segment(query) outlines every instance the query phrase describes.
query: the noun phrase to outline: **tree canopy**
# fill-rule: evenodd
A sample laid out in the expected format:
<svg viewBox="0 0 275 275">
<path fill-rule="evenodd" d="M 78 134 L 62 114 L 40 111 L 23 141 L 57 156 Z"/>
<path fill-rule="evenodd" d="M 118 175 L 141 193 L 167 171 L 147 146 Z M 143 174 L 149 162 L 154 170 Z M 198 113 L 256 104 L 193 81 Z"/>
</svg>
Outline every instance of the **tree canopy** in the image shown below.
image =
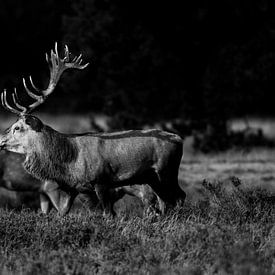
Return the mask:
<svg viewBox="0 0 275 275">
<path fill-rule="evenodd" d="M 68 44 L 72 52 L 77 54 L 81 52 L 90 65 L 86 71 L 66 73 L 63 78 L 60 85 L 54 95 L 50 97 L 44 109 L 77 112 L 103 112 L 113 115 L 121 114 L 130 117 L 152 119 L 182 117 L 199 120 L 208 119 L 225 118 L 250 114 L 265 115 L 274 115 L 274 89 L 275 39 L 274 4 L 271 0 L 233 1 L 206 1 L 198 0 L 189 2 L 173 1 L 78 0 L 42 1 L 3 0 L 0 4 L 0 28 L 2 36 L 1 75 L 0 88 L 22 87 L 20 83 L 22 76 L 32 74 L 40 86 L 47 85 L 47 71 L 43 53 L 53 47 L 55 41 L 60 41 L 60 45 Z"/>
</svg>

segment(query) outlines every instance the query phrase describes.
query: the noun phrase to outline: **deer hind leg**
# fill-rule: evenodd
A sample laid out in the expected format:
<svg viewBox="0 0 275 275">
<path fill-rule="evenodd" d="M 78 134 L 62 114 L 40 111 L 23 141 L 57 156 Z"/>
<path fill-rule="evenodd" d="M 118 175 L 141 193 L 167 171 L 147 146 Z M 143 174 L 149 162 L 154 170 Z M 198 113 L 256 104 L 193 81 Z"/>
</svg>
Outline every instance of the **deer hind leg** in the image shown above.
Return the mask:
<svg viewBox="0 0 275 275">
<path fill-rule="evenodd" d="M 149 204 L 147 204 L 149 210 L 153 210 L 154 212 L 158 214 L 159 211 L 163 215 L 166 213 L 167 207 L 167 201 L 166 199 L 164 190 L 155 184 L 150 183 L 150 185 L 154 191 L 156 195 L 158 202 L 158 206 L 159 210 L 158 212 L 158 210 L 155 205 Z"/>
<path fill-rule="evenodd" d="M 40 207 L 43 214 L 48 214 L 50 211 L 52 207 L 52 204 L 49 198 L 46 194 L 42 193 L 40 193 Z"/>
<path fill-rule="evenodd" d="M 169 203 L 169 200 L 167 198 L 167 192 L 161 183 L 160 177 L 158 175 L 154 170 L 149 180 L 147 181 L 149 186 L 153 189 L 154 193 L 156 194 L 159 206 L 159 211 L 160 209 L 161 214 L 165 214 L 167 207 L 167 205 L 165 204 Z"/>
<path fill-rule="evenodd" d="M 159 197 L 153 190 L 148 183 L 145 183 L 139 186 L 139 192 L 136 193 L 135 196 L 141 199 L 142 202 L 144 206 L 144 212 L 147 214 L 153 214 L 158 215 L 163 212 L 163 209 L 161 208 L 166 207 L 161 204 L 161 200 Z M 158 202 L 158 207 L 157 205 Z"/>
<path fill-rule="evenodd" d="M 170 192 L 169 195 L 171 203 L 175 206 L 178 202 L 184 202 L 186 197 L 186 194 L 181 188 L 178 181 L 178 176 L 173 174 L 174 175 L 170 177 L 164 181 L 164 185 L 165 183 Z"/>
<path fill-rule="evenodd" d="M 164 214 L 167 210 L 169 208 L 175 207 L 178 201 L 180 200 L 184 201 L 186 196 L 186 194 L 180 187 L 178 183 L 177 175 L 178 175 L 177 171 L 173 170 L 171 171 L 163 170 L 159 171 L 155 170 L 154 173 L 154 177 L 151 177 L 150 185 L 156 194 L 157 194 L 159 206 L 161 213 Z"/>
<path fill-rule="evenodd" d="M 81 196 L 79 198 L 81 203 L 84 208 L 89 208 L 87 209 L 93 210 L 98 209 L 100 206 L 100 204 L 97 196 L 94 190 L 91 191 L 83 193 L 81 193 Z"/>
<path fill-rule="evenodd" d="M 159 182 L 161 190 L 162 190 L 164 194 L 163 199 L 169 206 L 170 207 L 175 207 L 179 201 L 185 202 L 184 201 L 186 197 L 186 194 L 180 187 L 178 183 L 177 174 L 171 176 L 167 173 L 163 174 L 165 175 L 160 174 L 159 176 L 160 182 Z"/>
<path fill-rule="evenodd" d="M 173 199 L 176 204 L 179 203 L 184 203 L 186 196 L 185 190 L 184 192 L 179 185 L 178 180 L 177 178 L 174 182 L 173 187 L 171 190 L 172 191 Z"/>
<path fill-rule="evenodd" d="M 111 214 L 112 216 L 116 216 L 116 214 L 113 208 L 114 203 L 114 199 L 111 198 L 111 191 L 102 184 L 95 184 L 95 190 L 98 198 L 103 208 L 104 214 L 104 216 L 108 216 Z"/>
</svg>

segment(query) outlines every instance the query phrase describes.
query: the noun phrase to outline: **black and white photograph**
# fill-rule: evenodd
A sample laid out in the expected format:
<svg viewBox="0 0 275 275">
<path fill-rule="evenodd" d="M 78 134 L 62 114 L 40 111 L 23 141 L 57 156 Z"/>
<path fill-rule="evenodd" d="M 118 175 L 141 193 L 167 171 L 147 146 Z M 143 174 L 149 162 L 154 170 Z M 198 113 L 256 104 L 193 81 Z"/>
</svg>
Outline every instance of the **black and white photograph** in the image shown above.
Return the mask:
<svg viewBox="0 0 275 275">
<path fill-rule="evenodd" d="M 0 0 L 0 7 L 0 200 L 0 275 L 42 275 L 131 274 L 162 275 L 209 275 L 213 274 L 256 275 L 275 274 L 275 2 L 270 0 L 197 0 L 193 1 L 55 0 Z"/>
</svg>

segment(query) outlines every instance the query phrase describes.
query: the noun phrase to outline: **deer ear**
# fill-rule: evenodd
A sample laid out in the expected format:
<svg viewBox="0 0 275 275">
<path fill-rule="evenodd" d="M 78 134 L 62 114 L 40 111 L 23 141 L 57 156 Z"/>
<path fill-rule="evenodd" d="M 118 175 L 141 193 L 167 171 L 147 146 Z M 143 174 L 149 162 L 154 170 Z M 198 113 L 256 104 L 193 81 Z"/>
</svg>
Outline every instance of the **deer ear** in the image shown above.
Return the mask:
<svg viewBox="0 0 275 275">
<path fill-rule="evenodd" d="M 34 131 L 39 132 L 41 131 L 43 127 L 43 123 L 37 118 L 33 116 L 27 116 L 25 120 L 25 123 L 29 125 Z"/>
</svg>

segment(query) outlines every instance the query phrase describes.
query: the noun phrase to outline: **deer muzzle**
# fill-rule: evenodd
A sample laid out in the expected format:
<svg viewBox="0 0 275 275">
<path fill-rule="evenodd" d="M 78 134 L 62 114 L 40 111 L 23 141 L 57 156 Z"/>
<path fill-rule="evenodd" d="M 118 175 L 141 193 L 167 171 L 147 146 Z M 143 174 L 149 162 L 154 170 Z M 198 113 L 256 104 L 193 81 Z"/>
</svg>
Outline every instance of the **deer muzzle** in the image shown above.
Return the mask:
<svg viewBox="0 0 275 275">
<path fill-rule="evenodd" d="M 2 135 L 1 137 L 0 135 L 0 150 L 1 150 L 5 149 L 7 141 L 6 137 Z"/>
</svg>

